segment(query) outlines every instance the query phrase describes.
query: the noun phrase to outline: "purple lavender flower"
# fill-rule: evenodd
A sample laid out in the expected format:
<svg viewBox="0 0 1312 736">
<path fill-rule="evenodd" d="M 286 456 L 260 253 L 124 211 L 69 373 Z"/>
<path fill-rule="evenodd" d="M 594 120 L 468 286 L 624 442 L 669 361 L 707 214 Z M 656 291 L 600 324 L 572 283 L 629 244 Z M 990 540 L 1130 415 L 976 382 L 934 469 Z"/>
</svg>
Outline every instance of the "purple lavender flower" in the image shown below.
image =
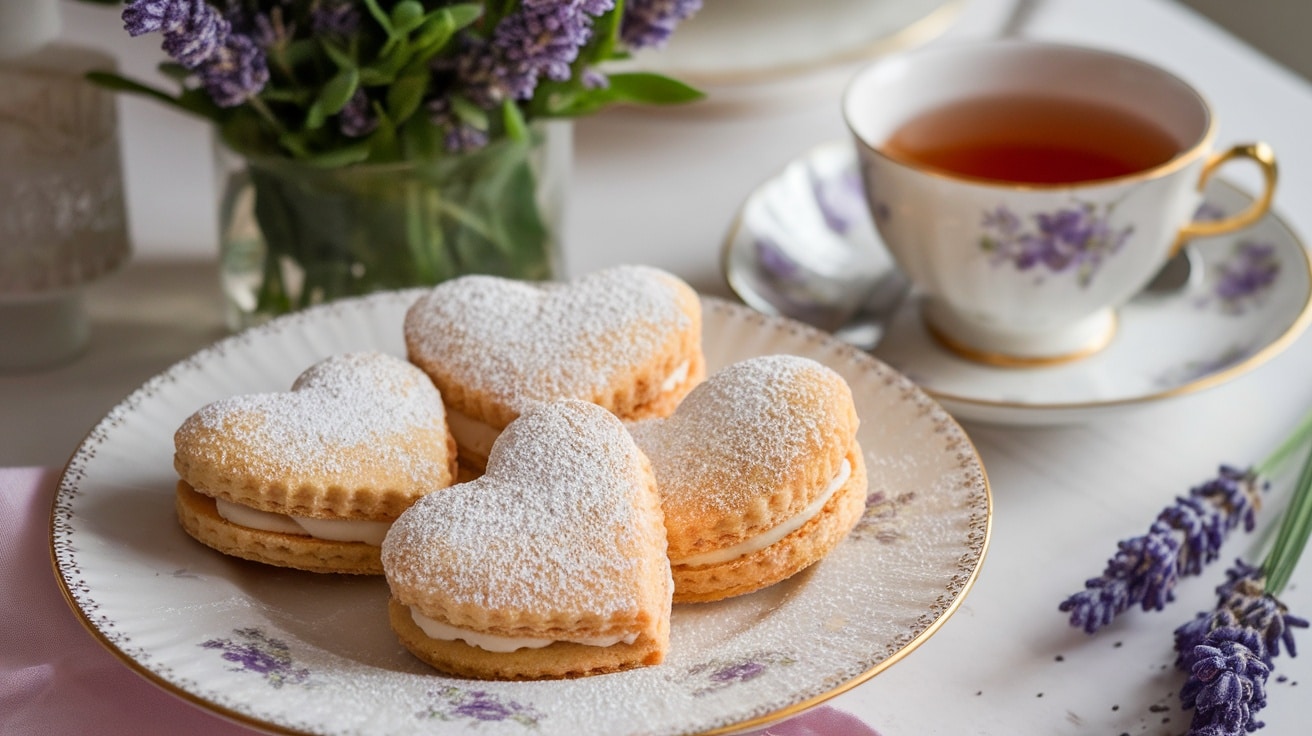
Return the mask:
<svg viewBox="0 0 1312 736">
<path fill-rule="evenodd" d="M 1216 559 L 1227 534 L 1241 524 L 1250 532 L 1254 526 L 1256 509 L 1260 503 L 1259 492 L 1265 485 L 1253 471 L 1221 466 L 1217 477 L 1191 489 L 1187 497 L 1181 497 L 1159 514 L 1146 535 L 1122 541 L 1101 576 L 1086 581 L 1085 590 L 1072 595 L 1060 604 L 1059 610 L 1070 614 L 1070 623 L 1091 634 L 1112 622 L 1116 616 L 1137 605 L 1144 610 L 1160 610 L 1174 599 L 1174 588 L 1180 575 L 1197 575 L 1204 565 Z"/>
<path fill-rule="evenodd" d="M 1208 636 L 1218 630 L 1237 627 L 1253 632 L 1262 643 L 1263 663 L 1271 668 L 1273 658 L 1280 654 L 1282 645 L 1292 658 L 1297 652 L 1292 629 L 1309 627 L 1308 621 L 1290 614 L 1286 606 L 1265 590 L 1265 573 L 1261 567 L 1249 565 L 1242 560 L 1236 560 L 1235 565 L 1226 572 L 1227 581 L 1216 588 L 1219 602 L 1213 611 L 1200 613 L 1191 621 L 1175 629 L 1176 666 L 1183 671 L 1191 671 L 1199 656 L 1196 649 L 1205 643 Z"/>
<path fill-rule="evenodd" d="M 214 57 L 197 70 L 202 84 L 212 99 L 221 107 L 232 107 L 240 105 L 260 92 L 269 79 L 269 71 L 264 51 L 249 37 L 233 33 L 229 36 L 225 44 Z"/>
<path fill-rule="evenodd" d="M 591 38 L 593 18 L 613 8 L 613 0 L 525 0 L 518 9 L 500 20 L 487 39 L 470 32 L 461 36 L 459 52 L 454 59 L 440 58 L 434 61 L 434 71 L 451 79 L 446 98 L 438 98 L 428 103 L 430 121 L 444 131 L 446 147 L 452 151 L 466 151 L 486 145 L 487 133 L 453 117 L 448 97 L 459 96 L 486 110 L 494 109 L 508 100 L 527 100 L 532 98 L 541 80 L 565 81 L 571 77 L 580 50 Z M 595 71 L 589 76 L 585 71 L 584 84 L 600 84 L 606 78 Z"/>
<path fill-rule="evenodd" d="M 448 98 L 438 98 L 429 102 L 427 106 L 430 120 L 433 124 L 444 132 L 444 146 L 448 152 L 456 153 L 479 150 L 489 142 L 487 133 L 459 119 L 455 114 Z"/>
<path fill-rule="evenodd" d="M 702 0 L 631 0 L 625 5 L 621 28 L 621 40 L 631 49 L 663 47 L 679 24 L 693 15 L 702 7 Z"/>
<path fill-rule="evenodd" d="M 291 42 L 296 30 L 296 24 L 285 20 L 282 7 L 274 7 L 267 13 L 257 13 L 254 17 L 253 27 L 249 35 L 260 48 L 267 50 L 285 46 Z"/>
<path fill-rule="evenodd" d="M 462 54 L 458 67 L 458 83 L 478 105 L 491 109 L 507 99 L 526 100 L 531 98 L 541 78 L 563 81 L 571 76 L 571 65 L 577 58 L 579 50 L 590 39 L 593 14 L 586 12 L 599 6 L 596 1 L 572 0 L 563 3 L 532 0 L 500 21 L 487 41 L 468 40 L 469 48 Z"/>
<path fill-rule="evenodd" d="M 346 38 L 355 34 L 360 27 L 361 15 L 356 6 L 348 0 L 321 0 L 313 5 L 310 12 L 310 22 L 313 33 L 319 36 L 331 36 L 339 38 Z"/>
<path fill-rule="evenodd" d="M 377 128 L 379 121 L 372 108 L 370 100 L 363 89 L 357 89 L 355 93 L 339 113 L 338 122 L 339 128 L 343 135 L 354 138 L 364 137 Z"/>
<path fill-rule="evenodd" d="M 592 68 L 584 69 L 579 80 L 584 88 L 591 90 L 608 88 L 610 84 L 608 76 L 599 70 Z"/>
<path fill-rule="evenodd" d="M 158 31 L 165 36 L 161 47 L 173 58 L 188 69 L 195 69 L 213 57 L 225 44 L 231 31 L 231 25 L 218 11 L 203 0 L 137 0 L 125 7 L 122 16 L 126 29 L 132 37 Z"/>
<path fill-rule="evenodd" d="M 1041 266 L 1054 273 L 1075 270 L 1080 286 L 1088 285 L 1105 259 L 1119 251 L 1133 232 L 1133 225 L 1117 230 L 1112 229 L 1107 214 L 1100 215 L 1092 204 L 1081 204 L 1071 208 L 1061 209 L 1051 213 L 1038 213 L 1031 216 L 1036 230 L 1024 231 L 1019 216 L 1002 206 L 983 214 L 981 224 L 985 231 L 980 240 L 980 248 L 995 255 L 997 263 L 1009 262 L 1023 272 Z"/>
<path fill-rule="evenodd" d="M 1253 631 L 1240 627 L 1225 627 L 1214 631 L 1207 636 L 1205 643 L 1196 645 L 1194 663 L 1180 696 L 1183 708 L 1196 710 L 1188 733 L 1198 736 L 1238 736 L 1261 729 L 1265 724 L 1254 717 L 1266 704 L 1266 683 L 1271 669 L 1264 663 L 1263 644 Z"/>
<path fill-rule="evenodd" d="M 133 37 L 150 33 L 177 30 L 189 22 L 190 17 L 199 9 L 197 5 L 207 7 L 202 0 L 130 0 L 122 12 L 122 18 L 125 28 Z"/>
</svg>

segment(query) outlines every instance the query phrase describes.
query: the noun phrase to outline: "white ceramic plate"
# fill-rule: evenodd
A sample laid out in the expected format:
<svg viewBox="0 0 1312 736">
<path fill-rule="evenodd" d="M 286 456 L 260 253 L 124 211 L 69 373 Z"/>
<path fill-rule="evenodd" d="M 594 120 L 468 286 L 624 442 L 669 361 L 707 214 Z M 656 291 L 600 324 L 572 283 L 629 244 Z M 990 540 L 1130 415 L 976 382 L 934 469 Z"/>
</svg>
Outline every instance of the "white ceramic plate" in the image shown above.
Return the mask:
<svg viewBox="0 0 1312 736">
<path fill-rule="evenodd" d="M 984 470 L 968 437 L 946 412 L 908 380 L 871 357 L 810 328 L 718 300 L 705 301 L 705 343 L 709 369 L 761 354 L 794 353 L 820 360 L 846 376 L 856 397 L 870 477 L 868 509 L 856 530 L 824 562 L 768 590 L 718 603 L 675 606 L 670 656 L 659 666 L 579 680 L 524 683 L 471 681 L 439 675 L 401 649 L 386 623 L 386 581 L 300 573 L 227 558 L 194 542 L 179 529 L 173 510 L 172 433 L 185 417 L 209 401 L 240 393 L 286 390 L 301 371 L 323 357 L 348 350 L 381 349 L 402 356 L 401 321 L 416 292 L 393 292 L 308 310 L 222 341 L 152 379 L 116 407 L 91 431 L 66 468 L 52 511 L 52 550 L 58 575 L 76 613 L 109 649 L 156 684 L 207 709 L 268 731 L 331 734 L 482 734 L 654 735 L 717 732 L 775 720 L 826 699 L 883 671 L 928 638 L 957 609 L 979 571 L 990 531 L 991 498 Z"/>
<path fill-rule="evenodd" d="M 1038 425 L 1083 422 L 1107 414 L 1216 386 L 1256 368 L 1287 347 L 1312 321 L 1312 266 L 1301 240 L 1277 214 L 1269 213 L 1255 225 L 1232 235 L 1197 240 L 1189 244 L 1195 261 L 1190 280 L 1181 290 L 1166 294 L 1143 294 L 1118 310 L 1119 328 L 1109 347 L 1089 358 L 1049 368 L 1000 368 L 968 361 L 942 347 L 926 332 L 914 297 L 893 315 L 873 353 L 913 380 L 959 419 L 1004 424 Z M 730 286 L 745 302 L 762 311 L 795 313 L 799 299 L 825 305 L 812 313 L 817 324 L 838 320 L 859 307 L 867 288 L 893 265 L 860 198 L 860 182 L 850 144 L 840 140 L 810 150 L 751 193 L 729 231 L 722 264 Z M 1213 217 L 1241 211 L 1253 197 L 1230 183 L 1214 178 L 1207 186 L 1202 214 Z"/>
<path fill-rule="evenodd" d="M 677 28 L 665 47 L 636 53 L 634 61 L 643 68 L 668 74 L 701 87 L 765 82 L 798 75 L 895 50 L 928 40 L 942 31 L 959 12 L 964 0 L 705 0 L 700 11 Z"/>
</svg>

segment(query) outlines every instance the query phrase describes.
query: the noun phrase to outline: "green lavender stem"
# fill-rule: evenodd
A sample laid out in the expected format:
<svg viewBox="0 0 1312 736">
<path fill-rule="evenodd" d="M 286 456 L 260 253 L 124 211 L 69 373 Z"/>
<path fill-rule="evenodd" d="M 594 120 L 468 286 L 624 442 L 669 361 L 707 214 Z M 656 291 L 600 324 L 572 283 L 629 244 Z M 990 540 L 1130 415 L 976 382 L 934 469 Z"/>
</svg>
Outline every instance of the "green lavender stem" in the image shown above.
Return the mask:
<svg viewBox="0 0 1312 736">
<path fill-rule="evenodd" d="M 1308 453 L 1289 503 L 1284 513 L 1275 541 L 1262 566 L 1266 576 L 1265 591 L 1272 596 L 1279 596 L 1288 582 L 1308 541 L 1309 535 L 1312 530 L 1312 452 Z"/>
</svg>

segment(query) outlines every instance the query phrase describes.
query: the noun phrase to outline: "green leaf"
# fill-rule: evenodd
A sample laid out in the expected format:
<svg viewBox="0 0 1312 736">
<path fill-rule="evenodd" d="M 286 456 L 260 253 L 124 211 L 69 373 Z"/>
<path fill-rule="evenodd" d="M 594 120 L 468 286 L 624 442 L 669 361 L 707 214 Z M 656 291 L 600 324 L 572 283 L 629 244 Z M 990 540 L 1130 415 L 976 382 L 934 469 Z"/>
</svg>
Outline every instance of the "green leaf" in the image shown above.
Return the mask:
<svg viewBox="0 0 1312 736">
<path fill-rule="evenodd" d="M 163 74 L 171 79 L 181 82 L 186 80 L 194 74 L 190 69 L 176 62 L 163 62 L 158 65 L 157 69 Z"/>
<path fill-rule="evenodd" d="M 379 119 L 379 123 L 373 134 L 367 139 L 371 149 L 370 160 L 377 162 L 383 162 L 399 160 L 401 156 L 401 150 L 398 141 L 396 126 L 381 105 L 375 102 L 373 106 L 375 113 Z"/>
<path fill-rule="evenodd" d="M 196 115 L 214 121 L 222 121 L 223 111 L 203 94 L 195 95 L 183 94 L 177 97 L 137 81 L 109 72 L 92 71 L 86 74 L 86 79 L 94 84 L 112 91 L 143 95 L 187 113 Z"/>
<path fill-rule="evenodd" d="M 450 98 L 452 110 L 459 119 L 466 124 L 480 131 L 487 131 L 489 127 L 489 121 L 486 111 L 464 98 L 457 95 Z"/>
<path fill-rule="evenodd" d="M 340 69 L 356 68 L 357 64 L 356 60 L 347 52 L 339 48 L 334 44 L 327 41 L 321 41 L 320 44 L 326 54 L 334 63 Z"/>
<path fill-rule="evenodd" d="M 609 78 L 609 87 L 618 100 L 646 104 L 681 104 L 695 101 L 705 98 L 704 93 L 680 81 L 659 74 L 642 72 L 612 74 Z"/>
<path fill-rule="evenodd" d="M 456 30 L 451 14 L 440 10 L 429 14 L 419 33 L 414 38 L 414 46 L 416 50 L 416 59 L 426 62 L 443 49 L 454 35 Z"/>
<path fill-rule="evenodd" d="M 397 76 L 412 60 L 413 48 L 409 42 L 403 40 L 394 44 L 389 43 L 389 48 L 385 49 L 377 60 L 361 69 L 361 81 L 368 86 L 382 86 L 391 84 L 396 80 Z"/>
<path fill-rule="evenodd" d="M 394 31 L 390 19 L 387 14 L 378 4 L 377 0 L 364 0 L 369 11 L 381 28 L 390 36 L 394 35 Z"/>
<path fill-rule="evenodd" d="M 425 15 L 423 5 L 416 0 L 403 0 L 393 7 L 391 16 L 392 32 L 398 35 L 409 33 L 423 23 Z"/>
<path fill-rule="evenodd" d="M 282 59 L 289 67 L 294 68 L 313 62 L 319 54 L 319 48 L 328 46 L 328 43 L 320 43 L 319 39 L 305 38 L 293 41 L 287 45 L 282 52 Z M 349 63 L 344 65 L 355 66 L 355 62 L 345 53 L 333 48 L 333 51 L 338 51 Z M 332 51 L 325 51 L 331 57 Z M 338 63 L 339 68 L 344 64 Z"/>
<path fill-rule="evenodd" d="M 395 122 L 399 124 L 404 122 L 412 116 L 421 104 L 429 83 L 430 75 L 426 66 L 421 65 L 418 69 L 398 78 L 394 84 L 387 91 L 387 106 L 390 117 Z"/>
<path fill-rule="evenodd" d="M 333 168 L 361 162 L 369 158 L 371 151 L 371 143 L 367 140 L 332 150 L 305 156 L 303 160 L 308 164 L 324 168 Z"/>
<path fill-rule="evenodd" d="M 460 30 L 472 24 L 482 16 L 484 9 L 482 4 L 476 3 L 467 3 L 448 6 L 440 11 L 450 18 L 454 30 Z"/>
<path fill-rule="evenodd" d="M 326 121 L 327 115 L 324 110 L 321 100 L 317 100 L 307 109 L 304 121 L 304 127 L 308 130 L 316 130 L 322 127 Z"/>
<path fill-rule="evenodd" d="M 444 152 L 444 143 L 441 131 L 424 116 L 411 117 L 401 128 L 400 135 L 406 158 L 414 160 L 427 160 Z"/>
<path fill-rule="evenodd" d="M 322 109 L 323 114 L 329 116 L 339 113 L 351 99 L 358 89 L 360 73 L 358 69 L 352 67 L 342 69 L 323 86 L 316 102 Z"/>
<path fill-rule="evenodd" d="M 275 140 L 271 140 L 266 124 L 259 114 L 247 107 L 234 108 L 218 128 L 221 138 L 228 147 L 245 155 L 257 155 L 276 156 L 285 155 Z"/>
<path fill-rule="evenodd" d="M 292 89 L 274 88 L 266 86 L 260 93 L 260 97 L 265 100 L 271 102 L 285 103 L 298 106 L 304 106 L 310 102 L 310 95 L 309 91 L 300 89 Z"/>
<path fill-rule="evenodd" d="M 515 101 L 507 100 L 503 103 L 502 110 L 503 124 L 507 135 L 512 141 L 525 142 L 530 138 L 526 122 L 521 111 Z"/>
<path fill-rule="evenodd" d="M 589 63 L 613 58 L 615 51 L 619 46 L 619 37 L 625 2 L 621 0 L 615 0 L 613 8 L 594 20 L 593 32 L 596 42 L 585 61 Z"/>
<path fill-rule="evenodd" d="M 305 133 L 292 131 L 288 131 L 279 136 L 278 143 L 286 150 L 292 154 L 295 158 L 304 158 L 309 157 L 310 153 Z"/>
</svg>

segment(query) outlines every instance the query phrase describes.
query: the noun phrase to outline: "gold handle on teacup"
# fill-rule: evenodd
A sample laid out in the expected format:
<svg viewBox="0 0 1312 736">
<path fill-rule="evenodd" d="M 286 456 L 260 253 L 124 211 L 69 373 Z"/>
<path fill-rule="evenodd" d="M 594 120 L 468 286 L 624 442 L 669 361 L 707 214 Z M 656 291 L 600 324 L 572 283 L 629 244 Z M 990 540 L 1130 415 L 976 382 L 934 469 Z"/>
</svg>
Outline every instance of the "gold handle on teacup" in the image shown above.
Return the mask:
<svg viewBox="0 0 1312 736">
<path fill-rule="evenodd" d="M 1250 159 L 1259 165 L 1264 179 L 1264 190 L 1243 212 L 1215 221 L 1191 222 L 1182 227 L 1176 242 L 1176 251 L 1186 241 L 1194 238 L 1220 235 L 1243 228 L 1256 222 L 1267 213 L 1273 198 L 1278 172 L 1274 151 L 1267 143 L 1258 142 L 1236 145 L 1225 151 L 1214 154 L 1204 163 L 1197 188 L 1201 191 L 1215 171 L 1228 161 L 1239 158 Z"/>
</svg>

